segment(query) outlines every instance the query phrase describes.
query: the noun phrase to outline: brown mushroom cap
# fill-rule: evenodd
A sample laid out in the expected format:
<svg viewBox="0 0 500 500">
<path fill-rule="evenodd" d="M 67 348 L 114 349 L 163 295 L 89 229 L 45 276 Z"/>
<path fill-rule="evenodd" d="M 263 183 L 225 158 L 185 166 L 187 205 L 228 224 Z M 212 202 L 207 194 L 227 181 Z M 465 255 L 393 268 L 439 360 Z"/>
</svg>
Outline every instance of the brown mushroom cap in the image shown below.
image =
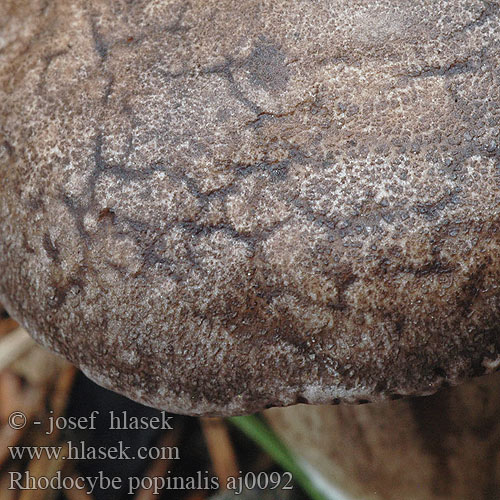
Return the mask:
<svg viewBox="0 0 500 500">
<path fill-rule="evenodd" d="M 0 300 L 37 340 L 75 363 L 97 382 L 147 404 L 187 414 L 238 414 L 281 405 L 384 399 L 395 395 L 424 394 L 496 368 L 500 362 L 500 134 L 500 10 L 498 2 L 442 0 L 315 1 L 205 0 L 147 2 L 3 0 L 0 5 L 0 205 Z"/>
</svg>

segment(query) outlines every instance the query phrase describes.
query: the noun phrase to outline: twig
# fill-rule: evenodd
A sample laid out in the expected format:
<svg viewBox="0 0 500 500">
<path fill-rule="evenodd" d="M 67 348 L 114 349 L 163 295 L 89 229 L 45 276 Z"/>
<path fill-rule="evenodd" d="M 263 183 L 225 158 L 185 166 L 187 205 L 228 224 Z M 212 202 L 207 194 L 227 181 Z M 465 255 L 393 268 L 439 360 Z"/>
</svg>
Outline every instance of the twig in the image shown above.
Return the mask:
<svg viewBox="0 0 500 500">
<path fill-rule="evenodd" d="M 11 318 L 6 318 L 2 320 L 0 320 L 0 336 L 2 336 L 11 332 L 16 329 L 19 325 L 16 321 Z"/>
<path fill-rule="evenodd" d="M 159 459 L 152 462 L 146 471 L 144 477 L 154 478 L 157 477 L 164 477 L 169 469 L 171 460 L 167 459 Z M 169 447 L 174 447 L 178 441 L 180 434 L 180 430 L 177 426 L 174 430 L 168 431 L 161 437 L 156 446 L 160 449 L 166 449 Z M 141 488 L 136 492 L 135 500 L 153 500 L 159 496 L 155 495 L 153 490 L 148 490 Z"/>
<path fill-rule="evenodd" d="M 200 420 L 215 474 L 220 480 L 220 486 L 222 490 L 226 488 L 229 477 L 239 477 L 239 470 L 235 452 L 226 426 L 224 420 L 217 418 L 201 418 Z"/>
<path fill-rule="evenodd" d="M 10 457 L 10 452 L 9 447 L 15 446 L 19 441 L 24 434 L 24 430 L 18 430 L 14 429 L 9 426 L 4 426 L 0 432 L 0 469 L 4 464 Z"/>
<path fill-rule="evenodd" d="M 13 429 L 9 426 L 4 426 L 0 432 L 0 469 L 1 469 L 5 461 L 10 458 L 10 453 L 8 447 L 16 445 L 23 436 L 25 431 L 29 428 L 29 424 L 35 414 L 39 412 L 45 398 L 45 391 L 31 388 L 25 391 L 25 393 L 20 403 L 21 410 L 26 418 L 26 424 L 21 430 Z M 20 422 L 16 419 L 16 423 Z"/>
<path fill-rule="evenodd" d="M 35 343 L 23 328 L 20 327 L 15 330 L 4 337 L 0 339 L 0 372 L 7 367 L 35 345 Z"/>
<path fill-rule="evenodd" d="M 64 468 L 65 462 L 64 458 L 67 454 L 68 450 L 68 444 L 60 443 L 61 451 L 58 458 L 53 457 L 49 458 L 46 454 L 42 455 L 38 458 L 33 459 L 29 464 L 27 470 L 30 476 L 37 479 L 43 477 L 49 480 L 56 476 L 56 474 Z M 52 500 L 56 498 L 59 492 L 54 490 L 36 490 L 23 490 L 19 496 L 19 500 Z"/>
<path fill-rule="evenodd" d="M 8 418 L 11 413 L 18 409 L 19 405 L 20 396 L 22 393 L 21 381 L 19 377 L 9 371 L 0 372 L 0 423 L 5 424 Z"/>
</svg>

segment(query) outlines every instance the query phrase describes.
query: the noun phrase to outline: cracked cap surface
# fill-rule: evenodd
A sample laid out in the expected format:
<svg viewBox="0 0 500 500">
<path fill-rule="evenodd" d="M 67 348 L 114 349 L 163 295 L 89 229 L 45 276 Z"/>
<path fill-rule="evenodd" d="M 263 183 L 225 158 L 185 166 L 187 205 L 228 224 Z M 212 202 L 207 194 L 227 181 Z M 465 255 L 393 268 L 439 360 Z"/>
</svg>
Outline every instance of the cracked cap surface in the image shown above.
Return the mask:
<svg viewBox="0 0 500 500">
<path fill-rule="evenodd" d="M 250 413 L 268 406 L 380 399 L 435 391 L 440 386 L 496 369 L 500 361 L 500 151 L 500 4 L 476 0 L 279 1 L 236 0 L 138 1 L 3 0 L 0 9 L 0 300 L 37 340 L 77 364 L 95 381 L 144 403 L 175 412 L 197 415 Z"/>
</svg>

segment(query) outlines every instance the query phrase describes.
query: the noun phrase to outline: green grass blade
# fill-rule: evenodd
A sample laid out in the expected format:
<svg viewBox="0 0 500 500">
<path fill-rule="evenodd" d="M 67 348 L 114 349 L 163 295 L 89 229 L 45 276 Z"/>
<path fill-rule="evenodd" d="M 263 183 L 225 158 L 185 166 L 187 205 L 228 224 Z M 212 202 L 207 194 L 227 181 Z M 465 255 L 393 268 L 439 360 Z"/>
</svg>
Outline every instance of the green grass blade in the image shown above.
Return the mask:
<svg viewBox="0 0 500 500">
<path fill-rule="evenodd" d="M 312 482 L 309 477 L 298 463 L 288 449 L 274 432 L 265 424 L 263 420 L 255 416 L 244 416 L 240 417 L 232 417 L 227 419 L 255 442 L 266 452 L 285 470 L 291 473 L 295 481 L 312 500 L 327 500 L 325 496 L 318 490 Z"/>
</svg>

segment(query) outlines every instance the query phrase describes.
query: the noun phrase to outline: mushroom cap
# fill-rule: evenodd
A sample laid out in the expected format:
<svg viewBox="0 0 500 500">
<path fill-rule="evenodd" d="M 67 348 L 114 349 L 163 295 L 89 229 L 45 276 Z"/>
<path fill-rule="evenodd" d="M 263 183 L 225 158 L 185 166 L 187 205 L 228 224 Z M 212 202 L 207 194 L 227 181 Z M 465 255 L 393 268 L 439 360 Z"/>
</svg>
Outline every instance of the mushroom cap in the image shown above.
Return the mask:
<svg viewBox="0 0 500 500">
<path fill-rule="evenodd" d="M 94 381 L 146 404 L 179 413 L 221 415 L 248 413 L 270 406 L 383 399 L 402 395 L 425 394 L 497 368 L 500 363 L 500 135 L 500 7 L 497 1 L 467 0 L 310 0 L 70 1 L 2 0 L 0 10 L 0 142 L 0 299 L 36 340 L 75 363 Z"/>
</svg>

